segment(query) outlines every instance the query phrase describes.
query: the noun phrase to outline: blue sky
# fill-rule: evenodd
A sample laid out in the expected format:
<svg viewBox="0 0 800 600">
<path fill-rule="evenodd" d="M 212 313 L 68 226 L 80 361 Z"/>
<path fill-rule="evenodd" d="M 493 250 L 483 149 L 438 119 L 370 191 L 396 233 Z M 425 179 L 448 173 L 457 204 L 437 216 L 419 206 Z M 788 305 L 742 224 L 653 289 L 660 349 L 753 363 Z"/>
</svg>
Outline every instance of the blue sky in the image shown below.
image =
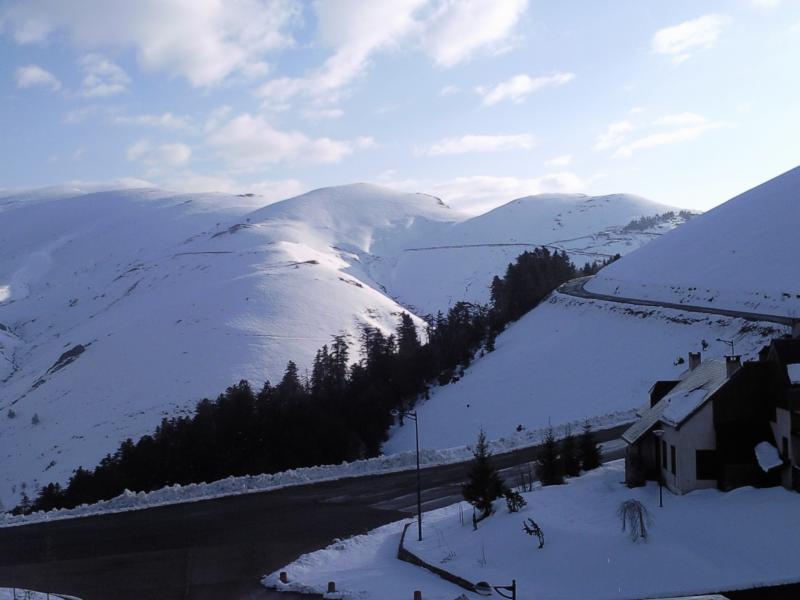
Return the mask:
<svg viewBox="0 0 800 600">
<path fill-rule="evenodd" d="M 477 212 L 525 194 L 544 192 L 633 193 L 678 206 L 706 209 L 800 163 L 800 3 L 793 0 L 552 1 L 518 0 L 328 0 L 316 3 L 286 0 L 0 0 L 0 188 L 32 187 L 69 182 L 147 183 L 178 190 L 256 192 L 272 200 L 328 185 L 367 180 L 403 190 L 433 192 L 455 207 Z"/>
</svg>

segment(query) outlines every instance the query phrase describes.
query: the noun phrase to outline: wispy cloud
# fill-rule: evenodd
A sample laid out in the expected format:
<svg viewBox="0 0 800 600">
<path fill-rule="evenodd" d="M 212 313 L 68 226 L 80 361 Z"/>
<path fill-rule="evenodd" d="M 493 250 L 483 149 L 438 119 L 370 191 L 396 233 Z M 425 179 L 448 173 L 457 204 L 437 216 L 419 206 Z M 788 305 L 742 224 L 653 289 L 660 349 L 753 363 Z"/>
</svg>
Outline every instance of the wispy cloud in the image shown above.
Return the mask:
<svg viewBox="0 0 800 600">
<path fill-rule="evenodd" d="M 667 131 L 652 132 L 618 147 L 613 156 L 617 158 L 626 158 L 631 156 L 639 150 L 653 148 L 659 146 L 675 144 L 695 139 L 710 131 L 724 126 L 724 123 L 710 120 L 694 113 L 680 113 L 661 117 L 654 121 L 653 125 L 659 128 L 667 127 Z"/>
<path fill-rule="evenodd" d="M 455 94 L 457 94 L 461 89 L 457 86 L 452 85 L 448 85 L 441 88 L 438 94 L 443 97 L 449 96 Z"/>
<path fill-rule="evenodd" d="M 374 144 L 373 138 L 363 137 L 352 140 L 337 140 L 325 137 L 313 138 L 299 131 L 282 131 L 275 128 L 263 117 L 244 113 L 230 120 L 211 132 L 207 139 L 207 144 L 219 153 L 220 158 L 232 167 L 242 169 L 252 169 L 267 164 L 287 162 L 312 163 L 333 163 L 338 162 L 357 149 L 365 148 Z"/>
<path fill-rule="evenodd" d="M 102 55 L 96 54 L 87 54 L 79 61 L 84 74 L 81 89 L 82 96 L 91 97 L 105 97 L 121 93 L 126 91 L 130 78 L 122 68 Z"/>
<path fill-rule="evenodd" d="M 16 71 L 16 83 L 18 88 L 44 87 L 52 91 L 58 91 L 61 87 L 61 82 L 52 73 L 37 65 L 29 65 L 20 67 Z"/>
<path fill-rule="evenodd" d="M 494 152 L 512 150 L 528 150 L 534 147 L 536 143 L 535 137 L 529 134 L 514 134 L 512 135 L 468 135 L 445 138 L 436 142 L 428 147 L 417 151 L 417 154 L 431 156 L 439 156 L 483 152 Z"/>
<path fill-rule="evenodd" d="M 546 165 L 554 167 L 566 167 L 572 164 L 573 160 L 573 156 L 569 154 L 565 154 L 546 161 L 545 162 Z"/>
<path fill-rule="evenodd" d="M 459 2 L 441 2 L 433 15 L 424 23 L 423 46 L 440 67 L 452 67 L 466 61 L 481 50 L 500 51 L 508 44 L 508 40 L 528 6 L 528 0 L 463 0 Z"/>
<path fill-rule="evenodd" d="M 622 144 L 630 133 L 636 129 L 630 121 L 625 120 L 612 123 L 607 126 L 604 132 L 599 135 L 596 140 L 594 146 L 594 150 L 605 150 L 616 147 Z"/>
<path fill-rule="evenodd" d="M 361 0 L 327 0 L 315 4 L 320 42 L 332 52 L 322 64 L 299 77 L 280 77 L 268 81 L 258 89 L 266 107 L 272 109 L 285 109 L 298 99 L 314 104 L 330 104 L 339 101 L 353 83 L 366 72 L 374 56 L 381 51 L 404 45 L 427 53 L 439 67 L 448 68 L 465 62 L 484 50 L 496 51 L 508 45 L 515 28 L 528 6 L 528 0 L 458 0 L 396 0 L 376 2 L 365 2 Z"/>
<path fill-rule="evenodd" d="M 150 167 L 175 167 L 183 165 L 187 163 L 191 155 L 191 149 L 186 145 L 182 143 L 171 143 L 155 145 L 146 140 L 140 140 L 128 148 L 126 155 L 129 161 L 138 161 Z"/>
<path fill-rule="evenodd" d="M 534 77 L 524 74 L 520 74 L 489 88 L 481 86 L 476 89 L 477 93 L 483 96 L 483 105 L 490 106 L 506 100 L 518 103 L 523 101 L 531 94 L 547 87 L 556 87 L 566 84 L 574 79 L 574 73 L 557 73 L 552 75 Z"/>
<path fill-rule="evenodd" d="M 183 116 L 177 116 L 167 112 L 159 115 L 151 114 L 146 114 L 130 116 L 124 115 L 117 116 L 112 119 L 112 123 L 123 125 L 129 125 L 155 127 L 178 130 L 183 129 L 189 129 L 191 126 L 191 121 L 189 117 Z"/>
<path fill-rule="evenodd" d="M 655 33 L 652 40 L 652 48 L 655 53 L 670 56 L 675 63 L 680 63 L 690 58 L 693 52 L 699 49 L 713 47 L 721 34 L 723 27 L 731 20 L 726 15 L 710 14 L 695 19 L 683 22 L 677 25 L 664 28 Z"/>
</svg>

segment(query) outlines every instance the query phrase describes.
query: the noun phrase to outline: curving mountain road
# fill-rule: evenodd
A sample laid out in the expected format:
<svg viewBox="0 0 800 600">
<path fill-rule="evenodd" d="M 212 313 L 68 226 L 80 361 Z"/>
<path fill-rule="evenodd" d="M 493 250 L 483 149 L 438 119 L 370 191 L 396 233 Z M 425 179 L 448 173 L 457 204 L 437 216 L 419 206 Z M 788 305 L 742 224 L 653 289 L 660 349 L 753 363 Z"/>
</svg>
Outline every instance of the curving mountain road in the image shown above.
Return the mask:
<svg viewBox="0 0 800 600">
<path fill-rule="evenodd" d="M 344 479 L 264 492 L 113 514 L 12 527 L 0 528 L 0 587 L 13 586 L 69 594 L 88 600 L 199 599 L 261 600 L 272 599 L 289 600 L 292 596 L 265 590 L 259 582 L 261 576 L 295 560 L 300 555 L 329 545 L 336 538 L 344 538 L 416 514 L 415 474 L 414 470 L 390 474 Z M 460 486 L 466 475 L 466 462 L 423 469 L 423 510 L 446 506 L 461 499 Z M 494 462 L 508 480 L 514 481 L 520 465 L 525 465 L 535 458 L 538 448 L 533 447 L 495 456 Z M 622 457 L 622 444 L 616 442 L 626 425 L 596 432 L 599 440 L 612 443 L 604 449 L 607 460 Z"/>
<path fill-rule="evenodd" d="M 796 318 L 774 315 L 699 306 L 677 303 L 649 300 L 594 293 L 585 289 L 585 285 L 593 276 L 588 276 L 571 280 L 563 284 L 557 289 L 558 293 L 581 298 L 598 300 L 626 304 L 664 308 L 700 313 L 741 318 L 746 320 L 768 322 L 789 326 L 793 326 L 798 322 Z"/>
</svg>

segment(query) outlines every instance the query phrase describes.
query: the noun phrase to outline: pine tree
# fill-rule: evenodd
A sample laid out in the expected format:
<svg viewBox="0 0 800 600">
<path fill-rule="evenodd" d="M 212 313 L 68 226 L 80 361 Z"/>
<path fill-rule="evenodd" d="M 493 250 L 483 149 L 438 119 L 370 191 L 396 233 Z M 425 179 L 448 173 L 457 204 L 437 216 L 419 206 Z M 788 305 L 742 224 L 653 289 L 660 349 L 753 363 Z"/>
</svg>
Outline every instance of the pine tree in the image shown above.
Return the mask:
<svg viewBox="0 0 800 600">
<path fill-rule="evenodd" d="M 481 512 L 480 520 L 491 515 L 493 501 L 504 495 L 505 486 L 499 474 L 491 462 L 491 454 L 488 448 L 485 432 L 481 430 L 473 453 L 474 459 L 470 466 L 468 473 L 468 481 L 462 485 L 462 494 L 465 500 Z"/>
<path fill-rule="evenodd" d="M 581 466 L 581 460 L 577 441 L 572 432 L 571 428 L 568 424 L 565 428 L 565 434 L 561 441 L 561 461 L 563 474 L 571 477 L 577 476 L 580 472 Z"/>
<path fill-rule="evenodd" d="M 404 357 L 410 357 L 415 355 L 420 349 L 420 342 L 418 336 L 416 327 L 412 319 L 408 313 L 403 312 L 401 315 L 401 321 L 397 329 L 397 346 L 399 354 Z"/>
<path fill-rule="evenodd" d="M 596 468 L 600 466 L 601 458 L 601 451 L 588 421 L 583 424 L 583 431 L 579 439 L 578 444 L 581 466 L 584 471 L 588 471 Z"/>
<path fill-rule="evenodd" d="M 543 486 L 562 484 L 563 478 L 558 450 L 558 444 L 555 439 L 553 429 L 551 427 L 546 430 L 545 438 L 540 450 L 536 466 L 536 474 Z"/>
</svg>

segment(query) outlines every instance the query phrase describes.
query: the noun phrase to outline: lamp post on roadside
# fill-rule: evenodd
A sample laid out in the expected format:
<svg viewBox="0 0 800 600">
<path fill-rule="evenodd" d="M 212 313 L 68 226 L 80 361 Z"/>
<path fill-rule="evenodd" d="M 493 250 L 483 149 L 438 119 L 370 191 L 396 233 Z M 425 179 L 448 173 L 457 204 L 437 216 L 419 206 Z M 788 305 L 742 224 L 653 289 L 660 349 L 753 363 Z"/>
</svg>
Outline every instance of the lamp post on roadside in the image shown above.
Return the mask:
<svg viewBox="0 0 800 600">
<path fill-rule="evenodd" d="M 418 411 L 407 411 L 393 410 L 392 414 L 399 417 L 402 425 L 402 419 L 406 417 L 414 421 L 415 425 L 416 457 L 416 473 L 417 495 L 418 537 L 418 541 L 422 541 L 423 537 L 422 532 L 421 488 L 420 464 L 419 445 Z"/>
<path fill-rule="evenodd" d="M 517 592 L 516 580 L 512 580 L 511 585 L 492 585 L 484 581 L 478 582 L 475 586 L 474 591 L 478 594 L 484 596 L 488 596 L 492 595 L 492 591 L 497 592 L 498 595 L 509 600 L 516 600 L 517 598 L 516 592 Z M 506 592 L 511 593 L 508 596 Z"/>
<path fill-rule="evenodd" d="M 659 445 L 659 450 L 658 454 L 660 459 L 658 465 L 658 469 L 659 477 L 658 475 L 659 493 L 659 507 L 663 509 L 663 476 L 662 471 L 663 457 L 661 456 L 664 451 L 662 440 L 664 434 L 664 430 L 657 429 L 652 432 L 658 441 Z"/>
<path fill-rule="evenodd" d="M 724 343 L 730 346 L 731 350 L 731 356 L 735 356 L 735 342 L 732 340 L 727 340 L 719 338 L 717 338 L 717 341 Z"/>
</svg>

